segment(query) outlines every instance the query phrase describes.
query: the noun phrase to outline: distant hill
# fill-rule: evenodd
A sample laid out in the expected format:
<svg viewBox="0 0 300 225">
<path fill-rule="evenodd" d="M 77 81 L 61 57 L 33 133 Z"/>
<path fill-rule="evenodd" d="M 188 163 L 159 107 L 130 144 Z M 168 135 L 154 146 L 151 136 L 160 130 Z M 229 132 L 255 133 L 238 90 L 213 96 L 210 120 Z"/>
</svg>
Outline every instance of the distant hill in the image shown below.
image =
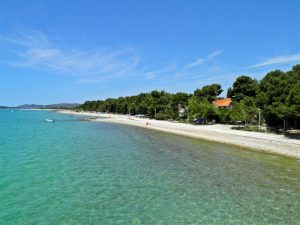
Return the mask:
<svg viewBox="0 0 300 225">
<path fill-rule="evenodd" d="M 0 109 L 9 108 L 5 106 L 4 106 L 0 106 Z"/>
<path fill-rule="evenodd" d="M 15 108 L 22 109 L 54 109 L 69 108 L 73 108 L 78 106 L 81 104 L 75 103 L 60 103 L 58 104 L 43 105 L 31 104 L 26 104 L 18 106 Z"/>
<path fill-rule="evenodd" d="M 18 106 L 15 108 L 26 109 L 33 109 L 44 108 L 44 106 L 42 105 L 29 104 L 25 104 L 23 105 Z"/>
<path fill-rule="evenodd" d="M 73 108 L 78 106 L 81 104 L 75 103 L 58 103 L 60 104 L 55 104 L 47 105 L 44 107 L 53 109 L 62 108 Z"/>
</svg>

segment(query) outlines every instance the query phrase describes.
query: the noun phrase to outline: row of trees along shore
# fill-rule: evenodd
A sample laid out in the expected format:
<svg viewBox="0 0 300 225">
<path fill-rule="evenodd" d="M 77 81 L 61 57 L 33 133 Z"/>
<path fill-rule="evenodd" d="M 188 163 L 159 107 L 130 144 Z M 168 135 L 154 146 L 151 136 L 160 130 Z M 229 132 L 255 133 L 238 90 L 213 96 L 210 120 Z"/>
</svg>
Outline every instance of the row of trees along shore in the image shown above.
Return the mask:
<svg viewBox="0 0 300 225">
<path fill-rule="evenodd" d="M 87 101 L 78 107 L 78 110 L 125 114 L 143 114 L 150 118 L 154 118 L 158 120 L 170 120 L 187 121 L 191 122 L 195 118 L 202 117 L 216 121 L 220 123 L 235 123 L 241 121 L 246 124 L 257 123 L 259 109 L 261 110 L 264 120 L 269 127 L 283 127 L 284 123 L 288 123 L 298 129 L 300 125 L 300 64 L 292 67 L 291 70 L 284 72 L 280 70 L 275 70 L 268 73 L 259 81 L 244 75 L 237 78 L 227 92 L 227 97 L 232 98 L 233 106 L 229 109 L 216 108 L 212 102 L 220 98 L 219 96 L 223 91 L 220 84 L 211 84 L 195 90 L 193 94 L 179 92 L 174 94 L 155 90 L 148 93 L 141 93 L 137 95 L 117 98 L 109 98 L 105 100 Z"/>
</svg>

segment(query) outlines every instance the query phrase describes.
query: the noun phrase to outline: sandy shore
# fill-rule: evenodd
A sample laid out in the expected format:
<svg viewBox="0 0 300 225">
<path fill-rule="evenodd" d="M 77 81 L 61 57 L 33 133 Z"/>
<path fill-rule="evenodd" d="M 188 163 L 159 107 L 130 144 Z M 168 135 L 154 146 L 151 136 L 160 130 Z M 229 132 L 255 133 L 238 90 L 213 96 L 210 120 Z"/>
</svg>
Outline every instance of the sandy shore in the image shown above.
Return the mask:
<svg viewBox="0 0 300 225">
<path fill-rule="evenodd" d="M 60 113 L 97 117 L 96 121 L 103 122 L 107 122 L 130 125 L 156 130 L 202 139 L 212 141 L 234 145 L 266 152 L 274 154 L 283 155 L 300 159 L 300 139 L 292 139 L 288 138 L 283 135 L 261 133 L 236 130 L 231 129 L 231 125 L 214 124 L 216 125 L 203 125 L 195 126 L 197 125 L 178 123 L 174 122 L 154 120 L 137 118 L 132 116 L 109 114 L 94 113 L 82 112 L 78 113 L 73 111 L 61 110 Z"/>
</svg>

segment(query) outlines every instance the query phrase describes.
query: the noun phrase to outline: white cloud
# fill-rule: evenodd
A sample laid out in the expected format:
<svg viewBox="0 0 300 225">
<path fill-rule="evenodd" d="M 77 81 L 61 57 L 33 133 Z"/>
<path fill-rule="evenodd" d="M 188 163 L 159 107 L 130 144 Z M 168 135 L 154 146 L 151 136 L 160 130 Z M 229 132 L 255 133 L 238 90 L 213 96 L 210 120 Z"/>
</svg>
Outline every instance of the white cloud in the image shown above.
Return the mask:
<svg viewBox="0 0 300 225">
<path fill-rule="evenodd" d="M 150 80 L 155 78 L 155 77 L 163 75 L 167 73 L 175 70 L 177 66 L 174 64 L 170 65 L 169 65 L 156 70 L 153 70 L 146 72 L 144 76 L 145 80 Z"/>
<path fill-rule="evenodd" d="M 11 53 L 15 56 L 13 61 L 9 61 L 9 64 L 16 67 L 23 67 L 37 69 L 42 71 L 51 72 L 62 75 L 75 77 L 77 82 L 87 84 L 96 84 L 129 77 L 134 77 L 138 79 L 142 79 L 153 82 L 164 81 L 181 82 L 189 77 L 191 78 L 197 75 L 198 79 L 203 75 L 203 68 L 198 66 L 213 60 L 218 56 L 222 54 L 222 50 L 216 50 L 209 54 L 190 63 L 184 64 L 179 68 L 179 62 L 166 63 L 164 62 L 158 62 L 151 65 L 146 68 L 134 49 L 130 48 L 112 49 L 95 49 L 91 50 L 73 49 L 68 48 L 55 44 L 42 32 L 30 32 L 14 37 L 8 37 L 0 36 L 0 45 L 8 47 Z"/>
<path fill-rule="evenodd" d="M 35 68 L 35 69 L 55 71 L 60 74 L 79 77 L 90 81 L 95 80 L 99 81 L 103 77 L 106 81 L 110 78 L 115 78 L 129 75 L 136 72 L 140 60 L 133 49 L 129 48 L 126 48 L 114 50 L 110 49 L 100 50 L 91 50 L 87 51 L 77 50 L 66 50 L 53 45 L 49 40 L 47 36 L 40 32 L 32 32 L 34 33 L 19 36 L 18 38 L 9 38 L 1 36 L 0 41 L 8 45 L 12 48 L 11 52 L 17 56 L 17 59 L 9 62 L 12 66 Z"/>
<path fill-rule="evenodd" d="M 207 65 L 204 67 L 203 67 L 204 65 L 203 64 L 213 60 L 218 56 L 222 54 L 224 52 L 221 50 L 216 50 L 211 53 L 205 56 L 206 57 L 199 58 L 194 61 L 183 66 L 177 72 L 176 70 L 175 76 L 176 78 L 181 77 L 192 76 L 193 74 L 197 74 L 202 73 L 204 68 L 206 68 L 207 70 Z M 213 68 L 215 68 L 218 66 L 214 65 Z M 203 65 L 203 66 L 200 67 L 200 65 Z"/>
<path fill-rule="evenodd" d="M 291 55 L 286 55 L 278 56 L 270 58 L 267 59 L 257 64 L 250 66 L 250 68 L 257 68 L 271 66 L 278 65 L 282 65 L 292 63 L 300 63 L 300 54 L 293 54 Z"/>
<path fill-rule="evenodd" d="M 156 77 L 156 74 L 153 72 L 149 72 L 147 73 L 146 73 L 144 77 L 145 77 L 146 80 L 150 80 Z"/>
<path fill-rule="evenodd" d="M 186 68 L 190 68 L 195 67 L 201 65 L 206 62 L 209 61 L 213 60 L 216 57 L 222 54 L 224 52 L 220 50 L 217 50 L 208 55 L 202 58 L 199 58 L 192 62 L 187 65 Z"/>
</svg>

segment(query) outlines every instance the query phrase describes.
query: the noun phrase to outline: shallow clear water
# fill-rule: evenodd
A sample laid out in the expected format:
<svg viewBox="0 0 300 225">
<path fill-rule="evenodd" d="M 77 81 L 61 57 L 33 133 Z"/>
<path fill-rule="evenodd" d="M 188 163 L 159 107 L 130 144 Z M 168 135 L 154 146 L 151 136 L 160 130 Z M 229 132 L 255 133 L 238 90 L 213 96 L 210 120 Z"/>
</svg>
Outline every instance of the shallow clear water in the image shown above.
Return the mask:
<svg viewBox="0 0 300 225">
<path fill-rule="evenodd" d="M 168 224 L 172 225 L 179 224 L 300 224 L 300 160 L 293 159 L 244 150 L 236 147 L 222 145 L 134 127 L 114 124 L 76 121 L 76 117 L 41 111 L 26 111 L 12 112 L 8 110 L 0 110 L 0 225 L 51 224 Z M 44 118 L 54 118 L 58 121 L 54 123 L 45 123 Z"/>
</svg>

